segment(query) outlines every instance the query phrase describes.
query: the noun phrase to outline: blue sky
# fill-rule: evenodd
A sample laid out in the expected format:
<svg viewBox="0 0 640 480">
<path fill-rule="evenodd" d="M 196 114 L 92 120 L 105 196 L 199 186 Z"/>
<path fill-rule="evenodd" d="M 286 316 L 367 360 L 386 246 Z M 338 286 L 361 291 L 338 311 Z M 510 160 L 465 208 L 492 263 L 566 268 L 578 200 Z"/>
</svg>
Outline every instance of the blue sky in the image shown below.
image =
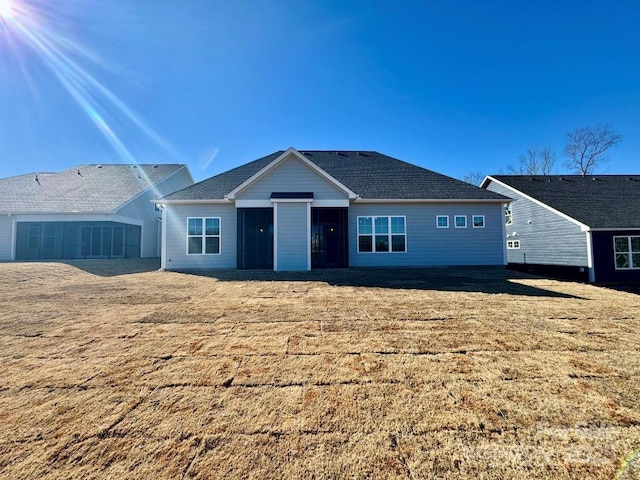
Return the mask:
<svg viewBox="0 0 640 480">
<path fill-rule="evenodd" d="M 611 160 L 599 170 L 608 173 L 640 173 L 640 2 L 634 1 L 406 1 L 314 1 L 34 0 L 0 0 L 10 4 L 9 17 L 0 20 L 0 177 L 38 171 L 57 171 L 83 163 L 187 163 L 196 181 L 281 149 L 375 150 L 457 178 L 469 172 L 501 173 L 530 147 L 548 145 L 561 156 L 568 131 L 602 122 L 611 123 L 624 140 L 610 151 Z M 565 172 L 560 158 L 556 169 Z"/>
</svg>

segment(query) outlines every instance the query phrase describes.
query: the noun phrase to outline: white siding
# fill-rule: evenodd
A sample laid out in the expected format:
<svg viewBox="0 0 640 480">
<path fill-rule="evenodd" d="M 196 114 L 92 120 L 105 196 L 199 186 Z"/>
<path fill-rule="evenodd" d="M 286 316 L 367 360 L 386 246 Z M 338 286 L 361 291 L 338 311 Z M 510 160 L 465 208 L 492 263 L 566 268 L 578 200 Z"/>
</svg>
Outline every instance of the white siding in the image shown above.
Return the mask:
<svg viewBox="0 0 640 480">
<path fill-rule="evenodd" d="M 580 266 L 588 266 L 587 239 L 580 226 L 528 199 L 516 191 L 492 182 L 488 185 L 487 190 L 502 194 L 515 200 L 512 204 L 512 224 L 505 227 L 510 240 L 520 240 L 520 248 L 507 250 L 508 263 Z M 506 243 L 506 238 L 502 240 Z"/>
<path fill-rule="evenodd" d="M 299 160 L 295 158 L 288 158 L 245 190 L 239 193 L 237 198 L 243 200 L 260 200 L 269 199 L 272 192 L 284 192 L 288 191 L 303 192 L 314 192 L 314 199 L 342 199 L 346 198 L 346 194 L 335 186 L 320 176 L 317 172 L 313 171 Z"/>
<path fill-rule="evenodd" d="M 14 217 L 6 216 L 0 216 L 0 260 L 9 260 L 13 259 L 13 241 L 14 233 L 13 231 Z"/>
<path fill-rule="evenodd" d="M 126 217 L 136 219 L 142 222 L 141 255 L 145 257 L 160 257 L 158 233 L 158 222 L 161 217 L 161 212 L 155 210 L 155 204 L 151 201 L 156 198 L 164 196 L 186 187 L 193 183 L 190 175 L 187 169 L 183 167 L 179 170 L 153 186 L 126 204 L 116 212 L 117 214 Z"/>
<path fill-rule="evenodd" d="M 171 270 L 204 268 L 203 269 L 237 268 L 237 213 L 235 207 L 231 204 L 226 205 L 214 204 L 185 205 L 175 204 L 166 205 L 165 221 L 166 225 L 166 255 L 164 264 L 166 269 Z M 219 255 L 187 255 L 187 221 L 188 217 L 219 217 L 221 221 L 220 226 L 221 242 Z"/>
<path fill-rule="evenodd" d="M 279 203 L 274 211 L 275 215 L 275 228 L 276 236 L 275 240 L 276 250 L 275 269 L 279 271 L 305 271 L 309 269 L 310 248 L 309 244 L 310 226 L 308 222 L 308 203 Z"/>
<path fill-rule="evenodd" d="M 349 265 L 354 267 L 365 266 L 425 266 L 448 265 L 504 265 L 504 247 L 502 227 L 503 219 L 503 210 L 500 204 L 361 204 L 356 203 L 349 208 Z M 383 215 L 406 216 L 406 252 L 378 253 L 358 253 L 357 216 L 385 216 Z M 436 215 L 449 215 L 449 228 L 436 228 Z M 467 215 L 467 228 L 454 228 L 454 215 Z M 485 215 L 485 228 L 473 228 L 472 215 Z"/>
</svg>

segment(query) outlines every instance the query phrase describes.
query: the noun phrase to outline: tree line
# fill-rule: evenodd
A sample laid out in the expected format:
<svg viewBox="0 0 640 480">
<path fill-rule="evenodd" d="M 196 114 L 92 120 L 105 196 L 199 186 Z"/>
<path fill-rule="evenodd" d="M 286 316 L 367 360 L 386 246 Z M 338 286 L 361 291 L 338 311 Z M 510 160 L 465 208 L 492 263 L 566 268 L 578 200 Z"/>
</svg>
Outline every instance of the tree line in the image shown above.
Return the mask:
<svg viewBox="0 0 640 480">
<path fill-rule="evenodd" d="M 566 137 L 566 145 L 564 149 L 564 165 L 568 173 L 577 174 L 585 176 L 593 174 L 599 167 L 609 159 L 607 153 L 610 148 L 622 141 L 622 136 L 614 131 L 610 124 L 601 123 L 594 126 L 580 128 L 568 133 Z M 523 154 L 519 156 L 517 165 L 510 164 L 506 167 L 509 174 L 520 175 L 549 175 L 554 173 L 558 156 L 550 147 L 546 146 L 541 148 L 535 147 L 530 148 Z M 485 175 L 478 170 L 467 174 L 462 177 L 463 181 L 477 185 L 484 179 Z"/>
</svg>

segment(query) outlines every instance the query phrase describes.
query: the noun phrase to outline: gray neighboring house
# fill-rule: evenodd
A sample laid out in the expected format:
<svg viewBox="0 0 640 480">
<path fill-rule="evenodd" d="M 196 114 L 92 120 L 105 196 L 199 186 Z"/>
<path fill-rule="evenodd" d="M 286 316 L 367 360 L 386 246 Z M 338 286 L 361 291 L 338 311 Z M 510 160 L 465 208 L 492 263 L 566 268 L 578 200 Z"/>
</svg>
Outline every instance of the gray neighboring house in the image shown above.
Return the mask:
<svg viewBox="0 0 640 480">
<path fill-rule="evenodd" d="M 566 273 L 594 282 L 617 282 L 640 281 L 640 175 L 592 175 L 586 176 L 564 175 L 533 176 L 521 175 L 495 175 L 486 177 L 481 186 L 489 191 L 512 197 L 514 201 L 507 210 L 505 242 L 507 246 L 507 257 L 510 265 L 534 267 L 543 272 L 549 267 L 551 272 Z"/>
<path fill-rule="evenodd" d="M 35 173 L 0 179 L 0 260 L 14 260 L 153 257 L 160 256 L 161 211 L 152 201 L 194 183 L 186 165 L 170 164 L 143 165 L 103 164 L 85 164 L 57 173 Z"/>
<path fill-rule="evenodd" d="M 264 157 L 175 192 L 158 201 L 163 205 L 163 234 L 162 269 L 271 269 L 277 271 L 307 271 L 318 268 L 372 267 L 456 265 L 504 265 L 506 261 L 503 212 L 507 197 L 373 151 L 301 151 L 291 148 Z"/>
</svg>

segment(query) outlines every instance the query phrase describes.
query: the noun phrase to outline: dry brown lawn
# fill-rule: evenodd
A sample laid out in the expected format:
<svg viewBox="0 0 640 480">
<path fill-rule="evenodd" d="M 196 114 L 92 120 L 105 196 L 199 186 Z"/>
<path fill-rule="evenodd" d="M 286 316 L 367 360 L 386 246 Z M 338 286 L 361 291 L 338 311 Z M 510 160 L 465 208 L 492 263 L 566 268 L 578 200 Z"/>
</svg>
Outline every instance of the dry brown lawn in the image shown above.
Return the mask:
<svg viewBox="0 0 640 480">
<path fill-rule="evenodd" d="M 0 478 L 279 478 L 465 478 L 640 479 L 640 296 L 591 285 L 542 279 L 500 269 L 352 270 L 286 274 L 267 272 L 209 272 L 205 275 L 155 271 L 154 261 L 80 261 L 73 263 L 2 263 L 0 272 Z"/>
</svg>

